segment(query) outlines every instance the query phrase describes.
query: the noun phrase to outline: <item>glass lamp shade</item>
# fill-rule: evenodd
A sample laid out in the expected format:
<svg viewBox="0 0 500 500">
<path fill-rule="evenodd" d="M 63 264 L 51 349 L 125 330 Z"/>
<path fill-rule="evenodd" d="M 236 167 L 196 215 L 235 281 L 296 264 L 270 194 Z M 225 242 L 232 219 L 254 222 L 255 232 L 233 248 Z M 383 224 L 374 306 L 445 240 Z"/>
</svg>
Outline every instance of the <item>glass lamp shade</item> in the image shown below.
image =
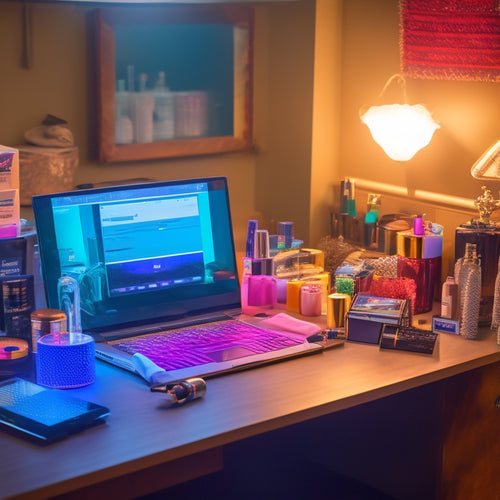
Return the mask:
<svg viewBox="0 0 500 500">
<path fill-rule="evenodd" d="M 368 126 L 373 138 L 383 149 L 390 158 L 397 161 L 408 161 L 421 149 L 429 144 L 435 130 L 441 127 L 433 119 L 428 110 L 423 105 L 394 104 L 371 107 L 361 116 L 361 120 Z"/>
<path fill-rule="evenodd" d="M 496 180 L 500 179 L 500 140 L 499 140 L 483 153 L 480 158 L 476 161 L 471 169 L 471 174 L 475 179 L 484 180 Z"/>
</svg>

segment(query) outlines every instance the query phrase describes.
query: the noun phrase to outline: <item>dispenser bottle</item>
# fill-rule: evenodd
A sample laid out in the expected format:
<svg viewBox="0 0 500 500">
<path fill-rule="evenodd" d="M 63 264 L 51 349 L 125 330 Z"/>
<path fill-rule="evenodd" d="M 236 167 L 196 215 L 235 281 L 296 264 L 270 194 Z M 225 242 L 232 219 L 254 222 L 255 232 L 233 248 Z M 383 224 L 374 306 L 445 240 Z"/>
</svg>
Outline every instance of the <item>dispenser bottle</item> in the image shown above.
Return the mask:
<svg viewBox="0 0 500 500">
<path fill-rule="evenodd" d="M 167 87 L 165 73 L 160 70 L 153 91 L 153 95 L 155 103 L 153 121 L 153 130 L 154 140 L 157 141 L 172 139 L 175 133 L 174 123 L 175 117 L 175 94 Z"/>
<path fill-rule="evenodd" d="M 397 276 L 414 280 L 416 287 L 416 295 L 414 309 L 415 315 L 433 310 L 433 300 L 439 296 L 439 286 L 441 274 L 442 234 L 426 233 L 422 228 L 422 217 L 416 217 L 414 221 L 414 231 L 402 231 L 397 233 Z"/>
<path fill-rule="evenodd" d="M 133 133 L 133 126 L 132 121 L 129 116 L 129 107 L 130 93 L 125 90 L 125 80 L 118 80 L 117 85 L 117 91 L 115 95 L 115 144 L 127 144 L 132 143 L 134 138 Z"/>
<path fill-rule="evenodd" d="M 499 270 L 496 277 L 495 283 L 494 298 L 492 314 L 491 329 L 496 331 L 497 340 L 497 344 L 500 345 L 500 265 L 498 267 Z M 500 264 L 500 258 L 498 263 Z"/>
<path fill-rule="evenodd" d="M 481 292 L 481 269 L 480 262 L 477 256 L 476 244 L 466 243 L 464 256 L 456 267 L 458 271 L 458 281 L 460 297 L 460 332 L 465 338 L 470 340 L 477 339 L 478 335 L 479 316 Z"/>
<path fill-rule="evenodd" d="M 58 281 L 58 292 L 59 308 L 66 314 L 67 320 L 67 326 L 70 337 L 70 342 L 75 339 L 72 338 L 82 333 L 80 310 L 80 295 L 78 282 L 73 278 L 64 274 Z"/>
</svg>

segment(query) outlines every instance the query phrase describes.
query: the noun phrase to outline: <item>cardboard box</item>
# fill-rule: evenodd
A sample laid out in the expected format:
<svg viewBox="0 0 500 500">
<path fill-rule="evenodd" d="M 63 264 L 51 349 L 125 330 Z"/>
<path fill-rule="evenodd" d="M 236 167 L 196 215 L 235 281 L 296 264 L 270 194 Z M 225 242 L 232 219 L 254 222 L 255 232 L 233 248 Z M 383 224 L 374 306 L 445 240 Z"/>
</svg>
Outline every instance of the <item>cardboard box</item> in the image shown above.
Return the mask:
<svg viewBox="0 0 500 500">
<path fill-rule="evenodd" d="M 0 190 L 15 189 L 19 189 L 19 152 L 17 149 L 0 145 Z"/>
</svg>

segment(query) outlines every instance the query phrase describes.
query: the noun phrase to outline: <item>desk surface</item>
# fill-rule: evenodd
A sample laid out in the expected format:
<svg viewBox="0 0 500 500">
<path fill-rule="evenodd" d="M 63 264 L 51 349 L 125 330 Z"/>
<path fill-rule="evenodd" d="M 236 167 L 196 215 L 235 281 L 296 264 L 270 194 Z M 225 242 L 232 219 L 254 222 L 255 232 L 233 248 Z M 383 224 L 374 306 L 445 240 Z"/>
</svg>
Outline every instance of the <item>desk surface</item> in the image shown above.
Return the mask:
<svg viewBox="0 0 500 500">
<path fill-rule="evenodd" d="M 205 397 L 178 408 L 166 408 L 161 394 L 150 392 L 148 385 L 138 377 L 98 361 L 96 382 L 90 386 L 71 391 L 75 395 L 107 406 L 112 410 L 107 423 L 51 445 L 41 447 L 4 433 L 0 433 L 0 498 L 21 497 L 38 499 L 67 492 L 230 443 L 241 439 L 348 408 L 477 368 L 500 360 L 500 352 L 493 335 L 485 331 L 479 341 L 468 341 L 453 335 L 441 335 L 433 356 L 396 351 L 381 351 L 378 346 L 350 343 L 319 354 L 286 361 L 209 380 Z"/>
</svg>

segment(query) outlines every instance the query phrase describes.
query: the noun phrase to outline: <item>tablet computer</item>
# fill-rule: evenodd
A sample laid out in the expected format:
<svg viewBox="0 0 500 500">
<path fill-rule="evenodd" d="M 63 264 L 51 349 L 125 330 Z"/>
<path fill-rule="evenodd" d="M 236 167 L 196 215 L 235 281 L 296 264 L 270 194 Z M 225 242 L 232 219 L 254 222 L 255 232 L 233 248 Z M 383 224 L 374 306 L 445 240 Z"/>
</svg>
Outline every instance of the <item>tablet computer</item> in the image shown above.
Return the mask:
<svg viewBox="0 0 500 500">
<path fill-rule="evenodd" d="M 108 408 L 73 396 L 61 390 L 46 388 L 20 378 L 15 377 L 0 382 L 0 425 L 41 442 L 52 442 L 89 427 L 104 422 L 110 412 Z"/>
</svg>

